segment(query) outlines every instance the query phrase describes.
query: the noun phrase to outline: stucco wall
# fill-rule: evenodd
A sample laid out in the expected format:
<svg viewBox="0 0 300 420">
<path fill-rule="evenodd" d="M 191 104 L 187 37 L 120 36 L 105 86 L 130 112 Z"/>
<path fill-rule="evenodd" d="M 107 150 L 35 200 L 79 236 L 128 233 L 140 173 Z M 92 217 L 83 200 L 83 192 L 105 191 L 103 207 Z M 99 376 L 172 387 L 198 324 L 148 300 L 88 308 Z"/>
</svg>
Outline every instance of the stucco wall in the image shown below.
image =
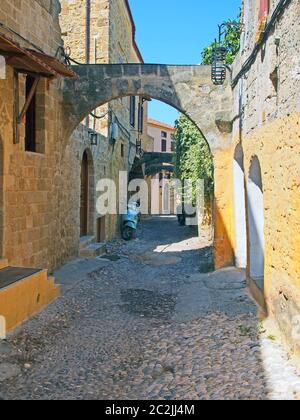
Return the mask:
<svg viewBox="0 0 300 420">
<path fill-rule="evenodd" d="M 253 156 L 257 156 L 261 165 L 264 208 L 265 269 L 264 282 L 264 293 L 269 313 L 277 319 L 282 331 L 294 350 L 300 350 L 299 343 L 293 337 L 294 317 L 300 314 L 300 258 L 300 233 L 298 228 L 300 220 L 300 186 L 299 182 L 300 136 L 300 61 L 300 29 L 299 20 L 300 0 L 293 0 L 286 9 L 246 76 L 241 79 L 234 90 L 235 104 L 234 115 L 237 119 L 234 124 L 234 146 L 232 152 L 237 144 L 241 142 L 243 150 L 247 190 L 250 166 Z M 234 66 L 234 76 L 239 71 L 254 46 L 257 27 L 258 1 L 245 1 L 245 15 L 247 19 L 241 53 Z M 248 234 L 248 270 L 250 266 L 250 247 Z M 275 74 L 278 78 L 277 87 L 274 83 Z M 250 228 L 248 222 L 248 233 Z"/>
</svg>

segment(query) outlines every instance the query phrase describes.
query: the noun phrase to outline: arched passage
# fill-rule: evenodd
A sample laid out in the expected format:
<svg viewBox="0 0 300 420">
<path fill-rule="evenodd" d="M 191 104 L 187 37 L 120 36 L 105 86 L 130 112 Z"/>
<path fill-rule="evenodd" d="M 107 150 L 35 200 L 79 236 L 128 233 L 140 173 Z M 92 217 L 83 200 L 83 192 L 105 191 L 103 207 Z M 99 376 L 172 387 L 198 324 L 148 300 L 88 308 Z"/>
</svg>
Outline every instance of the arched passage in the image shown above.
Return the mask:
<svg viewBox="0 0 300 420">
<path fill-rule="evenodd" d="M 159 100 L 175 108 L 194 122 L 208 142 L 211 150 L 228 147 L 231 141 L 232 121 L 232 91 L 228 80 L 222 87 L 214 85 L 211 80 L 211 66 L 180 66 L 141 64 L 109 64 L 105 65 L 83 65 L 73 66 L 73 70 L 79 75 L 78 81 L 63 79 L 63 105 L 65 113 L 66 131 L 69 136 L 82 120 L 93 110 L 113 100 L 130 96 L 137 96 Z"/>
<path fill-rule="evenodd" d="M 216 86 L 211 81 L 211 66 L 189 66 L 138 64 L 105 64 L 103 65 L 83 65 L 73 66 L 74 71 L 78 74 L 78 80 L 72 80 L 64 79 L 62 87 L 63 92 L 62 103 L 63 117 L 65 122 L 64 129 L 64 137 L 69 138 L 73 131 L 90 112 L 99 107 L 116 99 L 131 96 L 137 96 L 147 99 L 155 99 L 173 107 L 186 116 L 195 124 L 205 139 L 214 158 L 215 174 L 215 207 L 214 212 L 215 234 L 214 243 L 216 268 L 232 265 L 233 261 L 231 230 L 232 226 L 232 213 L 227 210 L 232 207 L 232 191 L 228 189 L 228 184 L 224 185 L 224 179 L 231 177 L 232 160 L 228 160 L 232 138 L 232 92 L 229 77 L 223 86 Z"/>
<path fill-rule="evenodd" d="M 252 159 L 249 173 L 248 186 L 248 212 L 249 246 L 250 253 L 249 258 L 249 263 L 250 275 L 260 289 L 263 290 L 264 286 L 265 247 L 264 230 L 264 210 L 263 189 L 261 168 L 259 160 L 256 156 Z"/>
<path fill-rule="evenodd" d="M 246 221 L 246 211 L 245 188 L 244 163 L 244 159 L 243 150 L 241 144 L 236 147 L 235 152 L 233 165 L 234 199 L 235 221 L 235 265 L 240 268 L 246 268 L 247 264 L 247 244 Z"/>
</svg>

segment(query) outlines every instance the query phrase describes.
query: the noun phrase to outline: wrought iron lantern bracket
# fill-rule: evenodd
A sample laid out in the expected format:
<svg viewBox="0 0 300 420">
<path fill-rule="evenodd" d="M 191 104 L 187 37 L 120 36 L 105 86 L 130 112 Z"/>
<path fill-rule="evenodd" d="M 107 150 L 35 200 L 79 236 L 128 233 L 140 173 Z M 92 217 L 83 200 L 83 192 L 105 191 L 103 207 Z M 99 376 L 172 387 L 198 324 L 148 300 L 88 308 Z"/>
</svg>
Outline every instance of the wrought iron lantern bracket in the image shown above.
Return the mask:
<svg viewBox="0 0 300 420">
<path fill-rule="evenodd" d="M 231 70 L 226 63 L 226 56 L 227 52 L 226 48 L 222 44 L 222 38 L 226 33 L 228 28 L 233 27 L 240 27 L 242 24 L 235 22 L 229 22 L 231 21 L 218 25 L 219 33 L 218 40 L 215 40 L 215 46 L 212 51 L 212 80 L 215 85 L 223 85 L 226 80 L 227 69 Z"/>
</svg>

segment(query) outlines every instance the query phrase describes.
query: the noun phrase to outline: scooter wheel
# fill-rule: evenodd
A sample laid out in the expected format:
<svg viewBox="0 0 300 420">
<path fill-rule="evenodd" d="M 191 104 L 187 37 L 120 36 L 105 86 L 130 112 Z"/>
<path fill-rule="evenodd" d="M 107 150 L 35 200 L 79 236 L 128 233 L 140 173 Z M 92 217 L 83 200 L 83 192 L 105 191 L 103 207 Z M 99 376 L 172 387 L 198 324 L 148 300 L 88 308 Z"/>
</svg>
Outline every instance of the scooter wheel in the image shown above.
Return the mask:
<svg viewBox="0 0 300 420">
<path fill-rule="evenodd" d="M 180 226 L 185 226 L 186 222 L 185 217 L 183 215 L 179 215 L 181 216 L 178 216 L 178 222 Z"/>
<path fill-rule="evenodd" d="M 131 241 L 129 240 L 133 239 L 134 231 L 133 229 L 129 227 L 126 227 L 123 229 L 122 236 L 125 241 Z"/>
</svg>

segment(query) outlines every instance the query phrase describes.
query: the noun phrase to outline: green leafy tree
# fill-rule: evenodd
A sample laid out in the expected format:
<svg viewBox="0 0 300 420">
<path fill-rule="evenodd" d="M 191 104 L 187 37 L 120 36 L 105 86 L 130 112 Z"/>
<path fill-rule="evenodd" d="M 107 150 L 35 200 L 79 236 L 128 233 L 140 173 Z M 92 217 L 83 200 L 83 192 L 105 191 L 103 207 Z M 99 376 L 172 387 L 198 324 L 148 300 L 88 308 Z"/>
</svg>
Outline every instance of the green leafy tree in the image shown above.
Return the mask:
<svg viewBox="0 0 300 420">
<path fill-rule="evenodd" d="M 239 20 L 230 20 L 226 22 L 227 24 L 225 31 L 224 37 L 220 45 L 225 48 L 227 52 L 226 57 L 226 64 L 232 64 L 240 48 L 240 29 Z M 213 49 L 218 45 L 215 40 L 207 47 L 203 51 L 201 55 L 202 59 L 201 61 L 203 65 L 212 65 L 212 55 Z"/>
</svg>

